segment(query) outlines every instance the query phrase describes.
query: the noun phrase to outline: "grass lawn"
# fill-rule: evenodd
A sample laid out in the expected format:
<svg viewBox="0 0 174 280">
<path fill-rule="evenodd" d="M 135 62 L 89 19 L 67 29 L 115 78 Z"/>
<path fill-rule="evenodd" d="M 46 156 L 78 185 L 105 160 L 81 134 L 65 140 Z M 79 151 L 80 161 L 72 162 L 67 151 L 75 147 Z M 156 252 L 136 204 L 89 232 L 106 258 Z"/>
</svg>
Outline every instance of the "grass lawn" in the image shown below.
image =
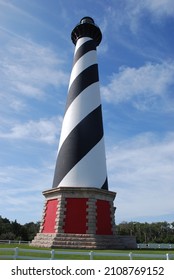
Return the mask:
<svg viewBox="0 0 174 280">
<path fill-rule="evenodd" d="M 56 254 L 55 258 L 57 259 L 70 260 L 89 260 L 89 255 L 85 256 L 81 255 L 76 255 L 75 253 L 78 252 L 89 252 L 92 250 L 88 250 L 62 249 L 55 249 L 55 252 L 59 252 L 59 254 Z M 93 250 L 93 252 L 104 253 L 128 253 L 132 252 L 134 254 L 158 254 L 164 255 L 168 253 L 169 254 L 173 254 L 172 259 L 174 259 L 174 250 L 162 250 L 158 249 L 153 250 L 145 249 L 147 250 L 138 249 L 136 250 Z M 50 249 L 33 247 L 25 244 L 0 244 L 0 249 L 7 248 L 15 248 L 17 247 L 21 249 L 27 249 L 32 250 L 30 249 L 48 251 L 52 250 Z M 50 253 L 43 254 L 34 252 L 21 252 L 20 251 L 19 256 L 29 256 L 41 258 L 50 258 Z M 129 257 L 117 256 L 94 256 L 95 261 L 96 260 L 124 260 L 129 259 Z M 0 250 L 0 256 L 5 255 L 9 255 L 7 256 L 14 254 L 14 252 L 10 251 L 5 251 Z M 160 258 L 154 257 L 150 258 L 144 257 L 137 257 L 133 256 L 133 259 L 137 260 L 144 259 L 163 259 L 165 258 Z M 74 252 L 74 254 L 75 255 L 64 255 L 60 253 L 62 252 Z"/>
</svg>

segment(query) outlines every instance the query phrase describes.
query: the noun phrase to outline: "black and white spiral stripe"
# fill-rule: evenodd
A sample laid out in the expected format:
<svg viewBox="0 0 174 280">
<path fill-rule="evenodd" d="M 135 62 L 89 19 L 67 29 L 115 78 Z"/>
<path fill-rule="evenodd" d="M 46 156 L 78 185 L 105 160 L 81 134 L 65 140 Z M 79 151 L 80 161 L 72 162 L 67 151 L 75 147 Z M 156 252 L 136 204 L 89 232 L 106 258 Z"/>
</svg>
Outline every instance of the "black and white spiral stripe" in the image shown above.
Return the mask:
<svg viewBox="0 0 174 280">
<path fill-rule="evenodd" d="M 77 40 L 75 51 L 73 67 L 70 79 L 65 114 L 62 126 L 57 159 L 53 183 L 53 188 L 62 186 L 66 187 L 92 187 L 108 189 L 106 166 L 105 149 L 103 135 L 103 128 L 100 96 L 98 70 L 96 48 L 94 40 L 88 37 L 83 37 Z"/>
</svg>

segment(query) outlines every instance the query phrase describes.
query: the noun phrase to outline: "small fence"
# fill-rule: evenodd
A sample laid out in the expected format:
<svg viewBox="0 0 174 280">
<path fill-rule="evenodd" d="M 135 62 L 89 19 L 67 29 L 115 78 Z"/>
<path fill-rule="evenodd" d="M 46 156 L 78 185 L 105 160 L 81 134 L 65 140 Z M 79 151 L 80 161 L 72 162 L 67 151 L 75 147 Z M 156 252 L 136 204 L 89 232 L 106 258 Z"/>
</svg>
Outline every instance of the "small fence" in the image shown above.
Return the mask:
<svg viewBox="0 0 174 280">
<path fill-rule="evenodd" d="M 166 244 L 164 243 L 160 244 L 154 243 L 150 243 L 148 244 L 137 244 L 137 249 L 174 249 L 174 244 Z"/>
<path fill-rule="evenodd" d="M 128 253 L 116 253 L 96 252 L 92 252 L 94 251 L 88 252 L 72 252 L 66 251 L 48 250 L 22 249 L 17 247 L 15 248 L 0 248 L 0 253 L 2 252 L 8 252 L 8 254 L 2 255 L 0 254 L 0 259 L 11 259 L 18 260 L 16 259 L 29 260 L 48 260 L 61 259 L 63 254 L 64 255 L 70 255 L 88 256 L 90 260 L 94 260 L 96 256 L 109 257 L 123 257 L 130 260 L 142 258 L 147 259 L 160 259 L 169 260 L 174 259 L 174 254 L 168 254 L 170 253 L 164 254 L 139 254 L 130 252 Z M 44 255 L 47 254 L 47 257 L 33 256 L 30 255 L 32 254 L 36 254 L 34 255 L 40 254 Z M 31 254 L 27 256 L 26 255 L 22 255 L 22 253 L 27 253 Z M 73 258 L 69 258 L 69 260 L 71 259 Z"/>
<path fill-rule="evenodd" d="M 15 240 L 14 240 L 0 240 L 0 244 L 30 244 L 30 241 Z"/>
<path fill-rule="evenodd" d="M 137 249 L 174 249 L 174 244 L 160 243 L 162 244 L 154 243 L 149 243 L 145 244 L 143 243 L 139 243 L 141 244 L 137 244 Z M 30 241 L 13 240 L 0 240 L 0 244 L 30 244 Z"/>
</svg>

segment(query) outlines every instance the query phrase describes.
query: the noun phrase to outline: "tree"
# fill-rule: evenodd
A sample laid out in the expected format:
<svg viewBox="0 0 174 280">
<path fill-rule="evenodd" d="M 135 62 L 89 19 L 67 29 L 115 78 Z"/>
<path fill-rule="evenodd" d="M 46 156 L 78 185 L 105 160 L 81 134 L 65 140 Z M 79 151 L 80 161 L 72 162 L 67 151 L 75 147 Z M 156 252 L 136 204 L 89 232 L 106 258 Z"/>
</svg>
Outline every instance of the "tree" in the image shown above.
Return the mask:
<svg viewBox="0 0 174 280">
<path fill-rule="evenodd" d="M 31 222 L 30 223 L 26 223 L 24 226 L 24 228 L 28 235 L 26 240 L 31 241 L 35 236 L 38 232 L 40 227 L 40 222 L 35 223 Z"/>
<path fill-rule="evenodd" d="M 16 219 L 15 221 L 11 223 L 12 227 L 12 230 L 14 234 L 16 239 L 19 240 L 21 240 L 21 232 L 22 226 L 18 223 L 17 223 Z"/>
<path fill-rule="evenodd" d="M 165 221 L 164 222 L 150 223 L 129 222 L 123 222 L 119 224 L 116 227 L 118 236 L 119 235 L 132 235 L 136 236 L 137 243 L 174 243 L 174 222 L 170 223 L 169 223 Z"/>
<path fill-rule="evenodd" d="M 2 218 L 0 215 L 0 239 L 3 240 L 20 240 L 31 241 L 37 233 L 39 230 L 40 224 L 39 222 L 35 223 L 31 222 L 24 225 L 19 224 L 17 221 L 17 220 L 11 222 L 6 218 Z"/>
</svg>

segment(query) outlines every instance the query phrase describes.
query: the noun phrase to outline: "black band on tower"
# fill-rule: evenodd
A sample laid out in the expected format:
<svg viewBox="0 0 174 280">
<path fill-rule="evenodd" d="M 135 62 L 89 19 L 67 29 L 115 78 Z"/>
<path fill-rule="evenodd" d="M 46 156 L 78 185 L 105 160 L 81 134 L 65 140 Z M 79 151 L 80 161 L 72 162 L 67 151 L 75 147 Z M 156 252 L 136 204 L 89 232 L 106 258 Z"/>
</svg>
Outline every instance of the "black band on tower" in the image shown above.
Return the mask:
<svg viewBox="0 0 174 280">
<path fill-rule="evenodd" d="M 56 182 L 53 183 L 58 186 L 61 181 L 66 175 L 84 156 L 100 141 L 103 136 L 103 128 L 101 120 L 101 106 L 100 106 L 92 112 L 76 126 L 66 139 L 63 144 L 60 150 L 59 151 L 59 157 L 57 163 L 56 170 L 58 168 L 60 176 L 56 178 Z"/>
<path fill-rule="evenodd" d="M 96 50 L 96 47 L 93 41 L 94 40 L 89 40 L 80 47 L 78 49 L 74 57 L 73 66 L 74 66 L 77 61 L 84 55 L 89 51 Z"/>
<path fill-rule="evenodd" d="M 99 65 L 95 64 L 93 65 L 92 65 L 79 74 L 77 78 L 74 81 L 71 86 L 69 90 L 69 94 L 67 100 L 66 107 L 66 111 L 70 105 L 77 96 L 86 88 L 92 84 L 98 81 L 99 81 L 98 70 L 98 66 Z"/>
</svg>

